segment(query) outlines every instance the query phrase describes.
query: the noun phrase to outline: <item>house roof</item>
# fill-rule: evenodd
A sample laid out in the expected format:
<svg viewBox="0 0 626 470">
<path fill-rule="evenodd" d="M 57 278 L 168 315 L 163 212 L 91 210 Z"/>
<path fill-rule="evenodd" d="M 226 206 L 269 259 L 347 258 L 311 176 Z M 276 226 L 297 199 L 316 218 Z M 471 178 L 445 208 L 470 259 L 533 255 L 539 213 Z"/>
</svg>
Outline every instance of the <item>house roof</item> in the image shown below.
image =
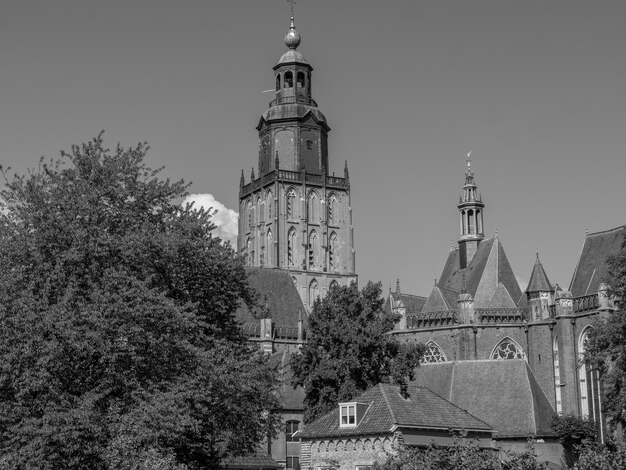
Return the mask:
<svg viewBox="0 0 626 470">
<path fill-rule="evenodd" d="M 291 274 L 287 270 L 266 268 L 247 268 L 249 284 L 257 291 L 259 306 L 267 308 L 274 323 L 279 326 L 297 326 L 301 311 L 305 325 L 307 317 L 306 310 L 293 282 Z M 244 323 L 258 323 L 261 307 L 252 312 L 247 305 L 243 304 L 237 310 L 235 315 L 238 320 Z"/>
<path fill-rule="evenodd" d="M 507 304 L 502 306 L 510 307 L 509 298 L 513 300 L 514 305 L 521 297 L 521 291 L 503 247 L 498 237 L 493 237 L 480 241 L 477 250 L 467 267 L 463 269 L 460 268 L 460 258 L 458 249 L 451 250 L 449 254 L 441 275 L 436 287 L 440 289 L 448 304 L 450 304 L 454 293 L 454 304 L 450 308 L 456 308 L 456 296 L 463 291 L 471 294 L 475 301 L 475 308 L 497 307 L 500 305 L 492 305 L 492 299 L 504 299 Z M 500 285 L 508 292 L 508 297 L 500 293 L 494 298 L 494 294 Z M 430 308 L 427 302 L 423 309 L 424 313 Z"/>
<path fill-rule="evenodd" d="M 415 428 L 432 429 L 472 430 L 476 431 L 493 432 L 493 428 L 479 419 L 424 387 L 412 385 L 408 386 L 409 397 L 405 399 L 400 394 L 400 386 L 387 384 L 377 384 L 352 401 L 368 405 L 356 427 L 339 427 L 339 407 L 313 422 L 305 425 L 300 437 L 305 438 L 328 437 L 358 435 L 376 435 L 390 433 L 394 426 Z"/>
<path fill-rule="evenodd" d="M 233 469 L 278 469 L 282 467 L 262 449 L 259 447 L 252 453 L 241 456 L 229 456 L 223 459 L 221 463 L 224 468 Z"/>
<path fill-rule="evenodd" d="M 527 292 L 551 292 L 554 290 L 541 263 L 538 254 L 534 264 L 526 291 Z"/>
<path fill-rule="evenodd" d="M 293 375 L 290 363 L 291 358 L 294 353 L 285 351 L 275 353 L 270 356 L 268 362 L 271 367 L 276 367 L 278 371 L 278 379 L 280 383 L 279 389 L 280 395 L 281 410 L 304 411 L 304 401 L 305 393 L 303 387 L 299 386 L 295 388 L 291 385 Z"/>
<path fill-rule="evenodd" d="M 528 437 L 529 435 L 552 436 L 551 421 L 554 412 L 546 396 L 537 382 L 526 362 L 520 359 L 498 361 L 488 360 L 466 361 L 424 364 L 417 369 L 414 384 L 428 387 L 434 392 L 487 423 L 497 430 L 499 438 Z"/>
<path fill-rule="evenodd" d="M 583 246 L 569 289 L 573 296 L 577 297 L 597 293 L 600 283 L 608 281 L 608 268 L 606 261 L 608 256 L 618 254 L 621 250 L 626 232 L 626 226 L 621 226 L 609 230 L 588 234 L 585 239 Z"/>
</svg>

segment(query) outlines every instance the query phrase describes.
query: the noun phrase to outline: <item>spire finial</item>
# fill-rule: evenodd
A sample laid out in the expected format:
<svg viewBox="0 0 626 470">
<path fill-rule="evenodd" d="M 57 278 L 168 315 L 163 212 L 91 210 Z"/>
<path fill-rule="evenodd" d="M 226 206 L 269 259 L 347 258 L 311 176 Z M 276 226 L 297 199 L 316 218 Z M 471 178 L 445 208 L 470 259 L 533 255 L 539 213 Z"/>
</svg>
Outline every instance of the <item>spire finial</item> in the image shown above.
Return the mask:
<svg viewBox="0 0 626 470">
<path fill-rule="evenodd" d="M 396 285 L 396 293 L 399 297 L 401 292 L 400 289 L 400 283 L 399 278 L 397 278 Z"/>
<path fill-rule="evenodd" d="M 286 0 L 291 6 L 291 12 L 290 29 L 285 38 L 285 43 L 289 49 L 295 50 L 300 44 L 301 40 L 299 32 L 295 28 L 293 5 L 297 3 L 295 0 Z"/>
<path fill-rule="evenodd" d="M 585 231 L 586 237 L 589 233 L 589 228 L 587 224 L 585 227 Z"/>
<path fill-rule="evenodd" d="M 471 157 L 472 151 L 469 151 L 466 156 L 467 169 L 465 173 L 466 179 L 466 184 L 473 184 L 473 180 L 474 174 L 473 170 L 471 168 Z"/>
</svg>

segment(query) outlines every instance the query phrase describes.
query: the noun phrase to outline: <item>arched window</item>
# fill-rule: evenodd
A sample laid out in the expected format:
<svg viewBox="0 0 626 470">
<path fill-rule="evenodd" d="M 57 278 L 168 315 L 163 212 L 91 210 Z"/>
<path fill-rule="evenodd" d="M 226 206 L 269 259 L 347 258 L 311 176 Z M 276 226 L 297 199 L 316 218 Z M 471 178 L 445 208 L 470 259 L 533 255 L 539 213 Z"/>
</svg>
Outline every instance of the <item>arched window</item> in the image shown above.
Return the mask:
<svg viewBox="0 0 626 470">
<path fill-rule="evenodd" d="M 327 203 L 327 221 L 329 225 L 335 225 L 337 221 L 336 222 L 337 213 L 336 215 L 337 204 L 336 195 L 332 195 L 328 198 Z"/>
<path fill-rule="evenodd" d="M 329 290 L 331 290 L 339 287 L 339 283 L 335 280 L 332 280 L 329 285 Z"/>
<path fill-rule="evenodd" d="M 264 221 L 264 202 L 260 195 L 257 198 L 256 202 L 258 213 L 258 222 L 261 223 Z"/>
<path fill-rule="evenodd" d="M 305 77 L 304 72 L 300 71 L 297 74 L 297 88 L 304 88 L 305 84 Z"/>
<path fill-rule="evenodd" d="M 553 340 L 554 374 L 555 390 L 556 410 L 559 415 L 563 414 L 562 413 L 562 404 L 561 387 L 560 376 L 559 355 L 558 338 L 556 335 Z"/>
<path fill-rule="evenodd" d="M 319 223 L 318 208 L 318 200 L 316 192 L 310 192 L 308 199 L 308 219 L 309 223 L 315 223 L 315 224 Z"/>
<path fill-rule="evenodd" d="M 499 360 L 520 359 L 524 359 L 524 354 L 522 348 L 514 341 L 508 337 L 499 342 L 493 350 L 490 356 L 491 359 Z"/>
<path fill-rule="evenodd" d="M 292 88 L 293 86 L 293 75 L 291 71 L 289 71 L 285 73 L 284 78 L 284 84 L 285 88 Z"/>
<path fill-rule="evenodd" d="M 271 230 L 268 229 L 266 237 L 266 266 L 269 267 L 273 267 L 273 252 L 274 248 L 273 243 L 273 236 Z"/>
<path fill-rule="evenodd" d="M 247 252 L 246 253 L 247 262 L 249 266 L 252 266 L 252 243 L 250 239 L 249 238 L 247 239 L 246 248 Z"/>
<path fill-rule="evenodd" d="M 466 217 L 466 213 L 465 211 L 461 211 L 461 223 L 462 235 L 465 235 L 467 232 L 466 225 L 467 227 Z"/>
<path fill-rule="evenodd" d="M 279 73 L 276 77 L 276 91 L 280 91 L 281 85 L 281 80 L 280 75 Z"/>
<path fill-rule="evenodd" d="M 295 257 L 296 235 L 296 231 L 294 227 L 291 227 L 289 230 L 287 240 L 287 258 L 289 266 L 295 266 Z"/>
<path fill-rule="evenodd" d="M 447 360 L 444 354 L 439 346 L 433 341 L 429 341 L 426 345 L 426 349 L 422 358 L 422 363 L 427 363 L 446 362 Z"/>
<path fill-rule="evenodd" d="M 313 306 L 313 305 L 315 301 L 319 296 L 319 288 L 318 283 L 314 278 L 309 285 L 309 306 Z"/>
<path fill-rule="evenodd" d="M 297 214 L 296 209 L 296 191 L 292 188 L 287 192 L 286 201 L 286 214 L 288 219 L 295 219 Z"/>
<path fill-rule="evenodd" d="M 314 269 L 318 266 L 319 246 L 319 242 L 317 234 L 314 229 L 309 235 L 308 258 L 308 263 L 309 269 Z"/>
<path fill-rule="evenodd" d="M 476 213 L 476 219 L 477 233 L 481 234 L 483 233 L 482 220 L 482 214 L 480 210 L 477 210 Z"/>
<path fill-rule="evenodd" d="M 338 247 L 337 234 L 334 232 L 330 235 L 328 248 L 329 256 L 329 265 L 331 270 L 336 269 L 339 265 L 338 254 Z"/>
<path fill-rule="evenodd" d="M 468 234 L 472 234 L 475 233 L 474 230 L 474 211 L 470 209 L 467 213 L 467 222 L 468 226 L 467 231 Z"/>
<path fill-rule="evenodd" d="M 252 202 L 250 201 L 249 200 L 247 208 L 248 220 L 248 229 L 250 230 L 253 228 L 254 224 L 254 216 Z"/>
<path fill-rule="evenodd" d="M 598 372 L 584 362 L 584 352 L 588 349 L 589 341 L 589 337 L 592 327 L 587 327 L 580 335 L 578 344 L 579 362 L 580 366 L 578 371 L 580 388 L 581 418 L 588 418 L 597 423 L 601 423 L 601 410 L 599 376 Z"/>
<path fill-rule="evenodd" d="M 273 199 L 273 195 L 271 191 L 268 191 L 266 195 L 266 200 L 265 198 L 267 209 L 267 216 L 270 221 L 271 221 L 272 217 L 272 208 L 274 203 Z"/>
</svg>

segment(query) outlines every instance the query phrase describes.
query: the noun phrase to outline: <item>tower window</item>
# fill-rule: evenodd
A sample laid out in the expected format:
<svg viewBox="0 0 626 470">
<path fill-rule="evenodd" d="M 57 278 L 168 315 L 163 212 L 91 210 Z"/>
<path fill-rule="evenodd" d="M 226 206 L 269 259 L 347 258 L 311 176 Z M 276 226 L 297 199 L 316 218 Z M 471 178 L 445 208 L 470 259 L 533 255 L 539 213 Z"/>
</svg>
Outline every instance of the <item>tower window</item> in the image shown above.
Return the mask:
<svg viewBox="0 0 626 470">
<path fill-rule="evenodd" d="M 289 71 L 285 73 L 284 80 L 284 84 L 285 88 L 292 88 L 293 86 L 293 75 L 291 71 Z"/>
<path fill-rule="evenodd" d="M 305 76 L 303 72 L 298 72 L 297 75 L 297 88 L 304 88 L 305 82 Z"/>
<path fill-rule="evenodd" d="M 317 266 L 317 262 L 316 264 L 319 249 L 318 244 L 318 240 L 316 232 L 312 231 L 309 237 L 308 263 L 309 269 L 313 269 Z"/>
<path fill-rule="evenodd" d="M 331 270 L 336 269 L 338 265 L 337 252 L 337 235 L 333 232 L 331 236 L 330 236 L 328 249 L 329 251 L 329 263 Z"/>
<path fill-rule="evenodd" d="M 288 236 L 287 245 L 287 259 L 289 266 L 294 266 L 294 252 L 296 240 L 296 230 L 292 227 L 289 231 Z"/>
<path fill-rule="evenodd" d="M 293 435 L 299 428 L 299 421 L 291 420 L 286 422 L 286 442 L 299 442 L 299 438 L 294 438 Z"/>
<path fill-rule="evenodd" d="M 293 219 L 295 216 L 295 202 L 296 196 L 295 192 L 292 188 L 287 194 L 286 201 L 286 214 L 288 219 Z"/>
<path fill-rule="evenodd" d="M 305 145 L 307 150 L 312 150 L 313 148 L 313 142 L 310 140 L 306 140 Z"/>
<path fill-rule="evenodd" d="M 276 91 L 279 91 L 281 87 L 281 78 L 279 74 L 276 77 Z"/>
</svg>

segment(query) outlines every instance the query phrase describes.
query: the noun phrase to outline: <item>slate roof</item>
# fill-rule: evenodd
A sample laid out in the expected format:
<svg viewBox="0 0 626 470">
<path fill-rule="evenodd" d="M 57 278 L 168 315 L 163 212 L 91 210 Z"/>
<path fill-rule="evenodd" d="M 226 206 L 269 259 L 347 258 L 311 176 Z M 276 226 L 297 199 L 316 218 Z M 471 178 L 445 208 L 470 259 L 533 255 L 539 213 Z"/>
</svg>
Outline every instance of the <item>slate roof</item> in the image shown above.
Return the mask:
<svg viewBox="0 0 626 470">
<path fill-rule="evenodd" d="M 248 268 L 249 284 L 258 292 L 260 306 L 268 306 L 273 322 L 279 326 L 297 326 L 300 310 L 302 315 L 305 325 L 307 317 L 306 310 L 293 282 L 291 274 L 287 270 L 266 268 Z M 243 323 L 259 323 L 258 317 L 259 311 L 253 312 L 243 303 L 235 313 L 236 318 Z"/>
<path fill-rule="evenodd" d="M 427 298 L 422 296 L 415 295 L 402 293 L 398 294 L 394 292 L 389 294 L 386 300 L 385 306 L 385 310 L 392 313 L 392 305 L 394 305 L 401 300 L 406 309 L 406 314 L 412 314 L 421 312 L 423 307 L 426 302 Z"/>
<path fill-rule="evenodd" d="M 621 226 L 609 230 L 588 234 L 585 239 L 584 245 L 570 284 L 569 290 L 575 298 L 576 297 L 597 293 L 600 283 L 608 281 L 608 267 L 606 263 L 607 256 L 618 254 L 621 250 L 626 232 L 626 226 Z"/>
<path fill-rule="evenodd" d="M 365 392 L 353 401 L 369 405 L 357 426 L 341 428 L 339 424 L 339 405 L 334 410 L 315 421 L 305 425 L 304 430 L 299 434 L 301 438 L 332 437 L 359 435 L 377 435 L 390 433 L 393 426 L 429 429 L 440 429 L 469 430 L 489 432 L 493 432 L 493 428 L 489 425 L 434 393 L 427 388 L 413 385 L 408 386 L 409 399 L 404 399 L 400 394 L 400 386 L 387 384 L 378 384 Z"/>
<path fill-rule="evenodd" d="M 498 237 L 483 239 L 479 244 L 475 254 L 466 268 L 460 269 L 460 258 L 458 249 L 451 250 L 436 287 L 441 290 L 441 294 L 451 309 L 457 308 L 456 301 L 458 294 L 464 291 L 471 294 L 475 301 L 475 308 L 499 307 L 501 305 L 492 305 L 492 299 L 503 298 L 507 304 L 501 307 L 509 307 L 509 296 L 515 305 L 523 295 L 516 279 L 503 247 Z M 500 293 L 493 297 L 500 284 L 509 293 L 508 298 Z M 424 313 L 430 309 L 428 301 L 423 310 Z"/>
<path fill-rule="evenodd" d="M 541 263 L 538 255 L 537 255 L 526 291 L 527 292 L 552 292 L 553 288 Z"/>
<path fill-rule="evenodd" d="M 434 392 L 487 423 L 496 429 L 498 438 L 526 438 L 531 435 L 544 436 L 553 436 L 551 421 L 554 412 L 546 396 L 537 382 L 526 362 L 521 359 L 500 361 L 486 360 L 423 364 L 417 369 L 414 384 L 427 387 Z"/>
<path fill-rule="evenodd" d="M 278 378 L 280 382 L 280 388 L 279 386 L 280 396 L 281 410 L 300 411 L 304 411 L 304 401 L 305 393 L 303 387 L 299 386 L 295 389 L 291 384 L 293 375 L 290 363 L 291 358 L 294 353 L 283 351 L 272 354 L 267 361 L 271 367 L 277 367 L 278 371 Z"/>
</svg>

